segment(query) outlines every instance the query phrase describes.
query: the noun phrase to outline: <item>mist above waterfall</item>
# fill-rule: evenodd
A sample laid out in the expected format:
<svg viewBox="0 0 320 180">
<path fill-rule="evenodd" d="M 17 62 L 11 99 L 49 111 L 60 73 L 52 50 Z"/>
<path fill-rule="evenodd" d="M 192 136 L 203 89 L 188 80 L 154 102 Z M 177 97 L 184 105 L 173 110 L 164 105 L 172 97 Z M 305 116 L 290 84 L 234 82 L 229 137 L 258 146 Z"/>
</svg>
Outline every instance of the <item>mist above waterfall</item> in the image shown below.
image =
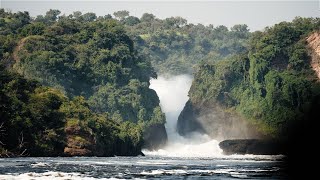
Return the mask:
<svg viewBox="0 0 320 180">
<path fill-rule="evenodd" d="M 158 79 L 152 79 L 150 83 L 151 83 L 150 88 L 155 90 L 159 96 L 161 109 L 166 115 L 166 129 L 168 136 L 168 143 L 164 148 L 157 151 L 149 152 L 151 151 L 146 151 L 143 153 L 148 154 L 165 156 L 186 157 L 208 157 L 212 156 L 221 155 L 222 151 L 218 145 L 218 141 L 211 139 L 208 135 L 195 132 L 188 135 L 188 137 L 183 137 L 178 134 L 176 130 L 177 120 L 179 115 L 188 99 L 188 92 L 190 88 L 192 81 L 192 77 L 188 75 L 179 75 L 177 76 L 173 76 L 168 78 L 160 76 Z"/>
</svg>

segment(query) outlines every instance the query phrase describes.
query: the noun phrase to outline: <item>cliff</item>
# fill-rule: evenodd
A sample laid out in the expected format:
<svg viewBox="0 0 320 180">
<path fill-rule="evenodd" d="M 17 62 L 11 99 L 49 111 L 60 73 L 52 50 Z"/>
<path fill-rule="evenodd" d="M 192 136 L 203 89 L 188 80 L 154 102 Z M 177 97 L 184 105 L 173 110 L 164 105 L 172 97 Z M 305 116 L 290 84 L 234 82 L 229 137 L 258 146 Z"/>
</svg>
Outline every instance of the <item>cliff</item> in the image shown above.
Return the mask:
<svg viewBox="0 0 320 180">
<path fill-rule="evenodd" d="M 309 53 L 312 58 L 311 59 L 311 63 L 310 63 L 312 68 L 315 72 L 319 80 L 320 78 L 320 34 L 319 32 L 315 32 L 308 36 L 306 40 L 308 44 L 309 49 Z"/>
</svg>

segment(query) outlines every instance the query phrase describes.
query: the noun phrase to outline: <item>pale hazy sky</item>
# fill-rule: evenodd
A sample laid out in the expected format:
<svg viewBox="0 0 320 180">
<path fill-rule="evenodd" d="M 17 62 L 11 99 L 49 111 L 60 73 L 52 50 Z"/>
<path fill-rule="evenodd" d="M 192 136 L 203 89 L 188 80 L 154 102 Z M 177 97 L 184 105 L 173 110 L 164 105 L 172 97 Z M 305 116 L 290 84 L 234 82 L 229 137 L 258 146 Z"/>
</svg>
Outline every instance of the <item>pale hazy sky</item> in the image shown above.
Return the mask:
<svg viewBox="0 0 320 180">
<path fill-rule="evenodd" d="M 93 12 L 99 15 L 113 14 L 113 12 L 121 10 L 128 10 L 131 15 L 139 17 L 146 12 L 151 13 L 162 19 L 167 17 L 176 16 L 180 16 L 188 20 L 189 23 L 201 23 L 206 25 L 213 24 L 214 26 L 223 25 L 230 27 L 236 24 L 247 24 L 251 30 L 261 30 L 266 26 L 271 26 L 282 21 L 291 21 L 295 16 L 308 17 L 320 17 L 319 1 L 299 1 L 295 0 L 273 1 L 254 0 L 247 1 L 235 0 L 219 1 L 215 0 L 207 1 L 194 1 L 190 0 L 186 1 L 179 0 L 173 1 L 165 0 L 161 1 L 157 0 L 141 1 L 130 0 L 106 1 L 101 0 L 91 1 L 78 1 L 72 0 L 64 1 L 60 0 L 56 1 L 44 0 L 40 1 L 40 0 L 33 1 L 27 0 L 0 0 L 0 7 L 14 12 L 19 11 L 29 11 L 32 17 L 44 13 L 50 9 L 59 9 L 62 13 L 69 14 L 75 11 L 89 12 Z"/>
</svg>

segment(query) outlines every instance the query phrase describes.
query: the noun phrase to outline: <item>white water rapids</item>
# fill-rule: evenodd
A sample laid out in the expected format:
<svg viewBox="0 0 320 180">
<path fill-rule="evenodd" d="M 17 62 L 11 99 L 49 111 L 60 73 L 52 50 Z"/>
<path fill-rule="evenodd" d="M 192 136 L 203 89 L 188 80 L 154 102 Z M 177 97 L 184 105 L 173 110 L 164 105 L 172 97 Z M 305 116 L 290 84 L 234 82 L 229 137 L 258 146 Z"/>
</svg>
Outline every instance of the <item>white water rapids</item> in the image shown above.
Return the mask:
<svg viewBox="0 0 320 180">
<path fill-rule="evenodd" d="M 168 143 L 164 148 L 157 151 L 150 151 L 144 150 L 143 152 L 147 155 L 155 155 L 173 157 L 217 157 L 222 155 L 222 151 L 219 147 L 219 142 L 210 138 L 208 135 L 196 133 L 190 134 L 188 138 L 180 136 L 176 131 L 176 128 L 178 117 L 188 99 L 188 92 L 190 88 L 192 81 L 192 77 L 187 75 L 178 75 L 180 76 L 169 77 L 171 78 L 158 77 L 158 79 L 152 79 L 150 83 L 151 83 L 150 88 L 155 90 L 160 100 L 160 105 L 162 109 L 166 116 L 166 129 L 168 136 Z"/>
</svg>

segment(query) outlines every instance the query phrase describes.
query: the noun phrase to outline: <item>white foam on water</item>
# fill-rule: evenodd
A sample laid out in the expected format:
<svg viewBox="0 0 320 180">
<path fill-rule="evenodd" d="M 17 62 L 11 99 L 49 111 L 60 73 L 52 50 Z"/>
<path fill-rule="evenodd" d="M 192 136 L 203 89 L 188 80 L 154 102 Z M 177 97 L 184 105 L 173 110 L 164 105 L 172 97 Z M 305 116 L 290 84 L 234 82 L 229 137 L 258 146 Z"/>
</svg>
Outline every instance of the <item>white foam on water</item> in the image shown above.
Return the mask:
<svg viewBox="0 0 320 180">
<path fill-rule="evenodd" d="M 152 170 L 151 172 L 143 171 L 139 174 L 143 175 L 159 175 L 164 173 L 164 170 Z"/>
<path fill-rule="evenodd" d="M 141 172 L 140 174 L 143 175 L 160 175 L 164 174 L 177 175 L 183 175 L 189 173 L 185 170 L 179 170 L 181 169 L 171 170 L 158 169 L 156 170 L 151 170 L 150 172 L 146 171 Z"/>
<path fill-rule="evenodd" d="M 49 165 L 47 163 L 39 162 L 38 163 L 32 164 L 30 165 L 34 168 L 39 167 L 45 167 Z"/>
<path fill-rule="evenodd" d="M 197 169 L 189 170 L 179 169 L 171 170 L 161 169 L 157 169 L 155 170 L 147 171 L 143 171 L 139 174 L 144 175 L 162 175 L 166 174 L 171 175 L 185 175 L 190 174 L 188 175 L 195 174 L 200 174 L 198 173 L 205 174 L 229 174 L 234 177 L 242 178 L 246 178 L 248 176 L 242 173 L 237 172 L 236 173 L 237 169 L 225 169 L 207 170 Z"/>
<path fill-rule="evenodd" d="M 53 179 L 58 180 L 80 180 L 78 179 L 85 180 L 93 180 L 97 179 L 102 180 L 120 180 L 117 178 L 100 178 L 88 177 L 83 174 L 77 173 L 66 173 L 62 172 L 48 171 L 49 172 L 39 173 L 31 172 L 19 174 L 12 174 L 0 175 L 0 180 L 49 180 Z"/>
<path fill-rule="evenodd" d="M 147 155 L 157 156 L 170 157 L 221 157 L 222 155 L 222 151 L 218 146 L 219 141 L 213 140 L 211 140 L 200 144 L 192 143 L 193 142 L 188 143 L 174 142 L 170 142 L 165 148 L 157 150 L 158 151 L 152 151 L 144 150 L 143 152 Z"/>
<path fill-rule="evenodd" d="M 143 161 L 139 161 L 135 163 L 138 163 L 136 164 L 147 165 L 165 165 L 169 164 L 165 162 L 155 162 L 153 161 L 149 162 L 151 161 L 147 162 Z"/>
<path fill-rule="evenodd" d="M 259 162 L 265 161 L 267 162 L 271 160 L 274 161 L 281 160 L 286 156 L 284 155 L 261 155 L 245 154 L 246 155 L 240 154 L 242 155 L 237 154 L 233 154 L 233 155 L 224 156 L 222 157 L 226 157 L 232 161 L 233 160 L 241 160 L 243 162 L 253 162 L 257 160 L 259 160 Z"/>
<path fill-rule="evenodd" d="M 230 172 L 230 175 L 233 177 L 243 179 L 244 178 L 248 178 L 248 176 L 247 175 L 236 172 Z"/>
<path fill-rule="evenodd" d="M 30 179 L 45 180 L 53 179 L 60 180 L 70 179 L 72 180 L 82 178 L 84 177 L 80 175 L 82 174 L 76 173 L 69 173 L 59 172 L 47 171 L 49 172 L 39 173 L 31 172 L 19 174 L 14 174 L 0 175 L 0 179 L 15 180 L 32 180 Z"/>
</svg>

